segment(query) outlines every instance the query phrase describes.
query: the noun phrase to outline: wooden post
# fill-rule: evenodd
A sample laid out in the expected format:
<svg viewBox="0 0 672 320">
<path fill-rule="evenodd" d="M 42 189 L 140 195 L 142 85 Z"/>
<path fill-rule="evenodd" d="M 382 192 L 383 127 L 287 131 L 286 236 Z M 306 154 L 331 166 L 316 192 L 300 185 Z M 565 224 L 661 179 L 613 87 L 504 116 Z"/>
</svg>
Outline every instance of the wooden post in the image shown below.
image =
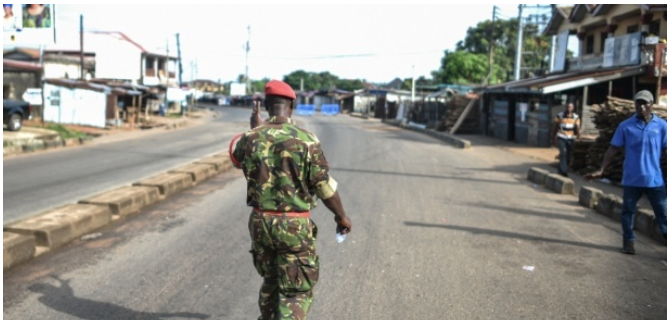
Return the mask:
<svg viewBox="0 0 672 320">
<path fill-rule="evenodd" d="M 588 86 L 585 86 L 583 92 L 582 107 L 581 105 L 582 110 L 580 114 L 583 114 L 583 110 L 587 110 L 588 90 Z M 581 119 L 581 129 L 583 129 L 584 125 L 584 123 L 588 120 L 586 119 Z"/>
</svg>

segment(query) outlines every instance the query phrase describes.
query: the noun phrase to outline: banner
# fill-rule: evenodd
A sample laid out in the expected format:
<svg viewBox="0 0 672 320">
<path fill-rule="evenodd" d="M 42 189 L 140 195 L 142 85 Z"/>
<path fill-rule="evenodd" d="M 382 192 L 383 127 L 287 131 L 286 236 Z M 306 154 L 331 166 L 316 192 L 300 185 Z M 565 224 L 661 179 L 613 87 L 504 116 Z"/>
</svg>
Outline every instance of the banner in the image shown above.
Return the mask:
<svg viewBox="0 0 672 320">
<path fill-rule="evenodd" d="M 4 45 L 40 45 L 53 44 L 55 41 L 55 6 L 52 4 L 3 4 L 3 21 Z"/>
<path fill-rule="evenodd" d="M 557 39 L 557 43 L 556 47 L 555 58 L 552 72 L 560 71 L 564 71 L 565 67 L 565 61 L 569 38 L 569 29 L 558 34 Z"/>
</svg>

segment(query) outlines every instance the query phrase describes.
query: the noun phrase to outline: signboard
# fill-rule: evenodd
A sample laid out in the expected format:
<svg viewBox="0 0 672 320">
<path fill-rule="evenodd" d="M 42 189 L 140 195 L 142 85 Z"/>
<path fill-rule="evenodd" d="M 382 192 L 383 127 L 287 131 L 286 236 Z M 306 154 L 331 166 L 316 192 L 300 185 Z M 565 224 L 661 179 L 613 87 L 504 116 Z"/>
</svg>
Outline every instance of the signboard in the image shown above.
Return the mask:
<svg viewBox="0 0 672 320">
<path fill-rule="evenodd" d="M 632 65 L 636 65 L 640 63 L 640 57 L 641 51 L 640 47 L 641 37 L 641 33 L 632 33 L 621 36 L 606 39 L 605 44 L 605 50 L 603 56 L 603 62 L 602 66 L 606 68 L 608 67 Z"/>
<path fill-rule="evenodd" d="M 23 100 L 31 105 L 42 105 L 42 89 L 40 88 L 27 88 L 22 97 Z"/>
<path fill-rule="evenodd" d="M 180 88 L 167 88 L 167 100 L 171 102 L 173 101 L 178 102 L 185 101 L 188 91 L 184 90 Z"/>
<path fill-rule="evenodd" d="M 528 110 L 528 104 L 526 103 L 518 103 L 518 107 L 520 112 L 521 118 L 521 122 L 525 122 L 526 116 L 526 114 Z"/>
<path fill-rule="evenodd" d="M 3 32 L 4 36 L 3 45 L 36 45 L 53 44 L 55 41 L 55 6 L 52 4 L 3 4 L 4 13 L 3 14 Z"/>
<path fill-rule="evenodd" d="M 553 72 L 560 71 L 564 71 L 565 67 L 565 61 L 569 38 L 569 29 L 558 34 L 557 39 L 557 43 L 556 47 L 555 58 L 553 66 Z"/>
<path fill-rule="evenodd" d="M 230 95 L 233 96 L 244 96 L 246 93 L 246 84 L 242 83 L 231 83 L 230 91 Z"/>
</svg>

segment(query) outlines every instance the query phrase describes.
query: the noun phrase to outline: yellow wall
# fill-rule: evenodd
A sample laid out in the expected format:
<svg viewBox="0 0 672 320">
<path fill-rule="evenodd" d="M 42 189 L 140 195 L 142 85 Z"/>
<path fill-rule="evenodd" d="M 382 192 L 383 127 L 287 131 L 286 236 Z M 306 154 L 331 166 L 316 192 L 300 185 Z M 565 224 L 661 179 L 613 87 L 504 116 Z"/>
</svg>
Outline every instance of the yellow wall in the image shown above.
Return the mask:
<svg viewBox="0 0 672 320">
<path fill-rule="evenodd" d="M 667 20 L 663 19 L 663 14 L 662 12 L 658 12 L 654 14 L 652 21 L 659 20 L 660 20 L 660 24 L 661 28 L 660 33 L 660 38 L 662 39 L 666 39 L 667 37 Z"/>
<path fill-rule="evenodd" d="M 617 30 L 616 28 L 615 36 L 621 36 L 627 34 L 627 30 L 628 26 L 633 25 L 638 25 L 638 30 L 642 29 L 641 28 L 641 17 L 634 17 L 619 21 L 617 22 L 618 26 Z"/>
</svg>

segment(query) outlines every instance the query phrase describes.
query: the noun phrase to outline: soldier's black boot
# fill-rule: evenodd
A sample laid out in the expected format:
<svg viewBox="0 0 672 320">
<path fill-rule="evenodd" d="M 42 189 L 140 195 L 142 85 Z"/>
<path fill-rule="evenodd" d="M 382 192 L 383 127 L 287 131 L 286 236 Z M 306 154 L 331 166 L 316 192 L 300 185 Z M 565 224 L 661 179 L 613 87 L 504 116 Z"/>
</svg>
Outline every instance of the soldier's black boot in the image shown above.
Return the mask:
<svg viewBox="0 0 672 320">
<path fill-rule="evenodd" d="M 633 240 L 625 240 L 624 239 L 623 244 L 622 252 L 628 254 L 635 254 L 635 250 L 634 245 L 635 241 Z"/>
</svg>

